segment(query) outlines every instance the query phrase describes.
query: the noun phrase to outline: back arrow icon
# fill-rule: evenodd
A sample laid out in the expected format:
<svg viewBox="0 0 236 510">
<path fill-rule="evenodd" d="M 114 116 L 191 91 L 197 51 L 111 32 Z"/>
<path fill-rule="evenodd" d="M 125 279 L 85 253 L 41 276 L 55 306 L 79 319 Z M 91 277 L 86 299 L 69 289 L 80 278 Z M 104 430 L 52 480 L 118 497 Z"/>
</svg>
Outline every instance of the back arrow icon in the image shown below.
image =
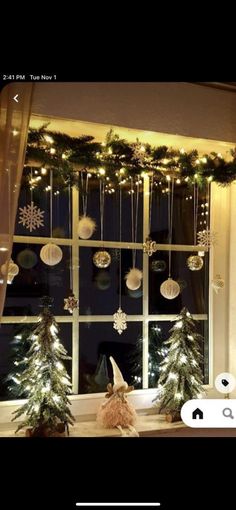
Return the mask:
<svg viewBox="0 0 236 510">
<path fill-rule="evenodd" d="M 13 99 L 18 103 L 18 99 L 17 99 L 19 94 L 16 94 Z"/>
</svg>

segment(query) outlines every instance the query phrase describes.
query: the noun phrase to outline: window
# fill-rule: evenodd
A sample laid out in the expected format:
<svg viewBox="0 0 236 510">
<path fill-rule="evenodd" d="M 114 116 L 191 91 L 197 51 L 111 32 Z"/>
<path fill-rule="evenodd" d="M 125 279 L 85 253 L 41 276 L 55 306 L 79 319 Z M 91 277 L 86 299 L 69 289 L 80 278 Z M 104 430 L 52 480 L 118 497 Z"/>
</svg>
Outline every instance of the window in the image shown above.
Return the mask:
<svg viewBox="0 0 236 510">
<path fill-rule="evenodd" d="M 37 321 L 39 298 L 47 293 L 54 298 L 53 312 L 60 326 L 62 340 L 72 359 L 67 368 L 72 376 L 73 394 L 99 393 L 104 391 L 110 376 L 109 355 L 114 356 L 128 382 L 134 384 L 136 389 L 155 388 L 158 378 L 158 357 L 153 366 L 153 354 L 156 341 L 162 348 L 172 322 L 183 306 L 187 306 L 194 318 L 199 320 L 198 327 L 204 338 L 203 350 L 204 358 L 204 380 L 206 385 L 209 381 L 209 346 L 208 323 L 209 257 L 206 251 L 204 258 L 204 267 L 199 271 L 189 271 L 186 260 L 193 253 L 194 233 L 193 195 L 192 190 L 184 181 L 174 188 L 172 242 L 169 246 L 168 211 L 168 187 L 151 182 L 153 178 L 146 176 L 139 185 L 139 194 L 134 191 L 134 205 L 138 203 L 135 232 L 131 229 L 132 205 L 129 180 L 122 187 L 122 229 L 120 242 L 119 190 L 105 193 L 103 241 L 101 238 L 101 224 L 99 182 L 96 176 L 91 178 L 87 208 L 88 215 L 95 219 L 97 227 L 92 238 L 87 240 L 78 239 L 78 220 L 83 211 L 83 202 L 77 188 L 61 190 L 56 181 L 52 182 L 49 175 L 43 175 L 33 168 L 31 178 L 38 179 L 39 184 L 31 190 L 26 186 L 28 168 L 23 175 L 19 204 L 22 208 L 33 200 L 41 211 L 45 211 L 43 219 L 44 225 L 31 232 L 20 223 L 17 214 L 12 258 L 21 266 L 19 274 L 8 287 L 1 333 L 1 373 L 5 378 L 11 366 L 10 340 L 19 327 L 28 326 Z M 40 248 L 52 240 L 62 248 L 63 256 L 61 262 L 54 266 L 47 266 L 40 260 Z M 142 287 L 134 291 L 128 290 L 125 284 L 124 275 L 132 265 L 132 254 L 131 243 L 136 252 L 136 266 L 143 271 Z M 171 252 L 171 276 L 180 284 L 181 292 L 177 299 L 167 300 L 160 293 L 160 286 L 168 277 L 168 263 Z M 198 209 L 198 230 L 209 224 L 209 189 L 199 188 Z M 120 262 L 122 271 L 121 288 L 121 308 L 127 315 L 127 328 L 120 336 L 113 328 L 113 315 L 119 307 L 119 278 Z M 109 251 L 113 261 L 108 268 L 98 269 L 93 263 L 93 254 L 102 247 Z M 68 296 L 71 288 L 79 299 L 79 310 L 70 315 L 64 308 L 64 298 Z M 151 239 L 158 243 L 158 250 L 150 258 L 143 250 L 143 244 L 149 233 L 149 222 Z M 7 400 L 11 398 L 4 382 L 1 388 L 1 400 Z"/>
</svg>

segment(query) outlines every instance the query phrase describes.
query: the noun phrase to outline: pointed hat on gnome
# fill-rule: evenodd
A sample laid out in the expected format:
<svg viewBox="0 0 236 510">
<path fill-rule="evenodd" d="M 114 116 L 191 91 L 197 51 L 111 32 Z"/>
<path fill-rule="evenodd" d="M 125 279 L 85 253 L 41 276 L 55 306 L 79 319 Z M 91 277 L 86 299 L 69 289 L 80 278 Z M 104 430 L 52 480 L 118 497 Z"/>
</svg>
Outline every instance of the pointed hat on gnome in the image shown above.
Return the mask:
<svg viewBox="0 0 236 510">
<path fill-rule="evenodd" d="M 125 380 L 124 382 L 123 376 L 118 366 L 112 356 L 109 357 L 111 358 L 109 358 L 112 365 L 113 371 L 113 382 L 114 380 L 113 386 L 113 390 L 114 392 L 122 390 L 127 390 L 128 386 L 127 382 Z"/>
</svg>

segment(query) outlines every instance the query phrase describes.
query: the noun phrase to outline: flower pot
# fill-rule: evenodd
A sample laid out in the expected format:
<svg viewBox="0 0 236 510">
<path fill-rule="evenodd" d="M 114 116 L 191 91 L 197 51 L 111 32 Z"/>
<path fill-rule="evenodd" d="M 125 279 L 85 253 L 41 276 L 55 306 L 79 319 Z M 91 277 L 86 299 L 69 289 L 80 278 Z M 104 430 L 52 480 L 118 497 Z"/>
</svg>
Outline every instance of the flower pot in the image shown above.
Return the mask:
<svg viewBox="0 0 236 510">
<path fill-rule="evenodd" d="M 68 431 L 66 425 L 63 423 L 59 423 L 54 430 L 53 430 L 48 427 L 44 425 L 41 425 L 33 429 L 34 428 L 28 428 L 25 433 L 26 437 L 65 437 L 68 435 Z"/>
</svg>

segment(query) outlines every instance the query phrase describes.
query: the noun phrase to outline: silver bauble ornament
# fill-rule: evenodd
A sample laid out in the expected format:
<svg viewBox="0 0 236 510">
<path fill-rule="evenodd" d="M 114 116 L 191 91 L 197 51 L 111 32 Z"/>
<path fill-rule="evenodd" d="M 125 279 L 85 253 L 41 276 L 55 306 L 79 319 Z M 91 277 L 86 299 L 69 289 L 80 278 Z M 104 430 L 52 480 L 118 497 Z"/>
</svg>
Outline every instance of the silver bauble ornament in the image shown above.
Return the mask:
<svg viewBox="0 0 236 510">
<path fill-rule="evenodd" d="M 96 277 L 96 285 L 99 290 L 107 290 L 110 286 L 111 282 L 110 273 L 104 270 L 100 270 L 102 271 L 99 271 Z"/>
<path fill-rule="evenodd" d="M 53 243 L 49 243 L 42 247 L 42 248 L 40 252 L 40 257 L 42 261 L 46 264 L 50 266 L 54 266 L 60 262 L 63 256 L 63 253 L 60 247 Z"/>
<path fill-rule="evenodd" d="M 126 275 L 125 277 L 126 281 L 126 285 L 128 289 L 133 291 L 137 290 L 141 286 L 142 280 L 142 271 L 136 268 L 132 268 Z"/>
<path fill-rule="evenodd" d="M 27 248 L 18 253 L 17 257 L 17 261 L 20 266 L 25 269 L 30 269 L 34 267 L 37 264 L 38 258 L 35 252 Z"/>
<path fill-rule="evenodd" d="M 93 234 L 95 230 L 96 225 L 94 220 L 88 216 L 84 216 L 80 218 L 78 225 L 78 234 L 80 238 L 86 240 L 90 238 Z"/>
<path fill-rule="evenodd" d="M 204 263 L 202 257 L 201 257 L 198 255 L 192 255 L 188 257 L 187 262 L 188 268 L 192 271 L 198 271 L 202 269 Z"/>
<path fill-rule="evenodd" d="M 167 299 L 171 299 L 170 300 L 175 298 L 179 295 L 180 291 L 180 287 L 178 283 L 171 278 L 169 277 L 167 280 L 162 283 L 160 287 L 160 291 L 161 295 Z"/>
<path fill-rule="evenodd" d="M 153 260 L 151 264 L 151 270 L 154 272 L 164 272 L 166 268 L 166 262 L 163 260 Z"/>
<path fill-rule="evenodd" d="M 111 261 L 111 257 L 109 253 L 107 251 L 103 250 L 96 251 L 93 257 L 93 262 L 96 267 L 101 268 L 106 268 L 110 265 Z"/>
</svg>

